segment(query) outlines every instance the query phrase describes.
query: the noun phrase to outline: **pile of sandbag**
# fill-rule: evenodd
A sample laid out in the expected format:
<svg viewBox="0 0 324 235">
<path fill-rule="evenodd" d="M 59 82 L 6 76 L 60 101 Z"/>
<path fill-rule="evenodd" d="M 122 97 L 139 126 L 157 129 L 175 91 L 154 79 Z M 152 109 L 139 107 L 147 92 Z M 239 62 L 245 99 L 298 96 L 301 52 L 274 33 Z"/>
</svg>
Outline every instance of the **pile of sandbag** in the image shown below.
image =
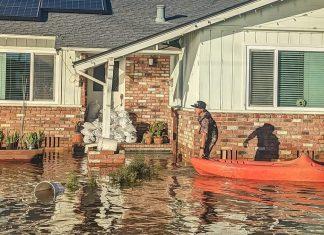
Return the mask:
<svg viewBox="0 0 324 235">
<path fill-rule="evenodd" d="M 126 142 L 127 143 L 135 143 L 137 139 L 136 130 L 132 123 L 128 114 L 126 111 L 111 111 L 111 134 L 110 138 L 115 140 L 120 143 Z M 84 136 L 84 143 L 88 144 L 91 143 L 97 143 L 102 137 L 102 122 L 100 122 L 101 118 L 99 118 L 92 122 L 85 122 L 83 125 L 83 129 L 81 132 Z"/>
</svg>

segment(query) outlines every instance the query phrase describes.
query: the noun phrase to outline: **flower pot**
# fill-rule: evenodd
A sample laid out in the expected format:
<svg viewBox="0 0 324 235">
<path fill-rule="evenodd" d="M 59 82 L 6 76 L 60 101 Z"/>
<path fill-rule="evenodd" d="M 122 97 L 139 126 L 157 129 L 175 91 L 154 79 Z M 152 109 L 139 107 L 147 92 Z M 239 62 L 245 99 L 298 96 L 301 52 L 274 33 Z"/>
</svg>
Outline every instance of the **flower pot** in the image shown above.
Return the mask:
<svg viewBox="0 0 324 235">
<path fill-rule="evenodd" d="M 18 143 L 11 143 L 9 144 L 8 144 L 6 148 L 10 150 L 16 150 L 18 147 Z"/>
<path fill-rule="evenodd" d="M 155 136 L 154 139 L 154 144 L 160 144 L 158 145 L 163 144 L 163 138 L 160 136 Z"/>
<path fill-rule="evenodd" d="M 72 137 L 72 144 L 78 144 L 83 143 L 83 135 L 81 133 L 77 132 L 76 131 Z"/>
<path fill-rule="evenodd" d="M 152 137 L 148 135 L 144 137 L 145 143 L 146 144 L 151 144 L 152 142 Z"/>
<path fill-rule="evenodd" d="M 38 141 L 36 145 L 35 146 L 36 149 L 40 149 L 42 147 L 43 141 Z"/>
</svg>

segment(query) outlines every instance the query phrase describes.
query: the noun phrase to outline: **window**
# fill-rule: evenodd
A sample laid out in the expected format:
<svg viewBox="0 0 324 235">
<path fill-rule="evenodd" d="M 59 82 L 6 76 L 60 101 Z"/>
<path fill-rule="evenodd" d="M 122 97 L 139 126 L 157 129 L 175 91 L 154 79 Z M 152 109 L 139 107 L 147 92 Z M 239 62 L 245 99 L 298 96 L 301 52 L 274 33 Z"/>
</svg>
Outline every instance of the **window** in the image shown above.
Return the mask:
<svg viewBox="0 0 324 235">
<path fill-rule="evenodd" d="M 250 88 L 249 101 L 251 106 L 274 107 L 299 107 L 320 108 L 324 108 L 324 96 L 321 94 L 324 89 L 324 52 L 302 51 L 268 50 L 252 50 L 250 53 Z"/>
<path fill-rule="evenodd" d="M 38 100 L 54 100 L 54 55 L 41 55 L 29 53 L 0 53 L 0 100 L 10 100 L 14 101 L 25 100 L 29 101 Z"/>
<path fill-rule="evenodd" d="M 256 105 L 273 106 L 273 100 L 274 68 L 274 53 L 270 51 L 252 51 L 251 54 L 251 90 L 250 101 L 252 105 Z"/>
<path fill-rule="evenodd" d="M 115 61 L 114 64 L 113 72 L 112 91 L 114 92 L 118 92 L 119 90 L 119 61 Z M 97 79 L 103 82 L 105 82 L 105 65 L 101 65 L 99 66 L 94 68 L 93 76 Z M 93 85 L 93 91 L 103 91 L 103 86 L 94 82 Z"/>
<path fill-rule="evenodd" d="M 113 74 L 112 89 L 113 92 L 118 92 L 119 90 L 119 61 L 115 61 L 114 64 Z"/>
<path fill-rule="evenodd" d="M 95 78 L 103 82 L 105 82 L 105 66 L 104 64 L 94 68 L 93 74 L 94 78 Z M 93 91 L 103 91 L 103 86 L 95 82 L 93 82 Z"/>
<path fill-rule="evenodd" d="M 54 56 L 42 55 L 35 55 L 34 62 L 35 66 L 34 67 L 34 88 L 33 90 L 34 94 L 33 96 L 34 100 L 53 100 L 54 98 L 54 78 L 53 80 L 54 74 Z"/>
</svg>

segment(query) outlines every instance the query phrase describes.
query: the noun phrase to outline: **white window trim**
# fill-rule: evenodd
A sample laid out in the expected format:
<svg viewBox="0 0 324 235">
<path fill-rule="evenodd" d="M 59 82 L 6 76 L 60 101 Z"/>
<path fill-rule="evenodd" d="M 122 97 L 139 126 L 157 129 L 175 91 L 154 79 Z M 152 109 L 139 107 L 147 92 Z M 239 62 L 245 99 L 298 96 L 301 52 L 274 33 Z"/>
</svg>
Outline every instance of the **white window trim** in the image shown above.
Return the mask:
<svg viewBox="0 0 324 235">
<path fill-rule="evenodd" d="M 308 112 L 312 112 L 317 113 L 315 112 L 324 113 L 324 108 L 319 108 L 297 107 L 278 107 L 277 105 L 278 97 L 277 99 L 278 91 L 278 52 L 283 50 L 286 51 L 305 51 L 324 52 L 324 48 L 306 47 L 293 47 L 271 46 L 246 46 L 246 62 L 247 60 L 246 67 L 247 65 L 246 74 L 246 105 L 245 109 L 248 111 L 278 111 L 283 113 L 286 112 L 296 112 L 301 113 Z M 253 50 L 263 50 L 274 51 L 274 58 L 275 62 L 274 69 L 274 106 L 269 107 L 265 106 L 254 106 L 250 105 L 250 52 Z"/>
<path fill-rule="evenodd" d="M 52 100 L 27 100 L 23 102 L 28 106 L 40 106 L 53 105 L 57 105 L 59 104 L 58 100 L 59 96 L 59 78 L 58 80 L 59 73 L 58 69 L 59 63 L 59 57 L 55 49 L 29 49 L 7 48 L 0 48 L 0 53 L 29 53 L 31 56 L 30 64 L 31 64 L 30 75 L 31 79 L 30 82 L 30 99 L 33 99 L 33 94 L 34 72 L 34 66 L 32 66 L 34 63 L 34 58 L 35 54 L 38 55 L 53 55 L 54 57 L 53 81 L 54 95 L 53 93 L 54 99 Z M 21 100 L 0 100 L 0 105 L 7 105 L 5 106 L 14 105 L 12 106 L 22 105 L 23 101 Z"/>
</svg>

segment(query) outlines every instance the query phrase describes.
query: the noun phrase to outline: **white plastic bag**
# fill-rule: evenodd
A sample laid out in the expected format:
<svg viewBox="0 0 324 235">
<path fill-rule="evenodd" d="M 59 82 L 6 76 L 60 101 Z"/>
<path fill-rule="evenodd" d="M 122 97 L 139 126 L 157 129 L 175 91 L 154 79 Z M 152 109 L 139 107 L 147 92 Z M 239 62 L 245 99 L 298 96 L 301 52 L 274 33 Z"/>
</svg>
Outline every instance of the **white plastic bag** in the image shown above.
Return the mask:
<svg viewBox="0 0 324 235">
<path fill-rule="evenodd" d="M 97 129 L 96 128 L 96 127 L 93 123 L 87 122 L 86 121 L 83 125 L 84 129 L 91 130 Z"/>
<path fill-rule="evenodd" d="M 133 135 L 129 136 L 126 136 L 126 140 L 125 138 L 126 143 L 136 143 L 137 139 L 137 137 Z"/>
<path fill-rule="evenodd" d="M 85 136 L 89 136 L 92 135 L 92 131 L 87 129 L 83 129 L 82 131 L 81 129 L 81 133 Z"/>
</svg>

